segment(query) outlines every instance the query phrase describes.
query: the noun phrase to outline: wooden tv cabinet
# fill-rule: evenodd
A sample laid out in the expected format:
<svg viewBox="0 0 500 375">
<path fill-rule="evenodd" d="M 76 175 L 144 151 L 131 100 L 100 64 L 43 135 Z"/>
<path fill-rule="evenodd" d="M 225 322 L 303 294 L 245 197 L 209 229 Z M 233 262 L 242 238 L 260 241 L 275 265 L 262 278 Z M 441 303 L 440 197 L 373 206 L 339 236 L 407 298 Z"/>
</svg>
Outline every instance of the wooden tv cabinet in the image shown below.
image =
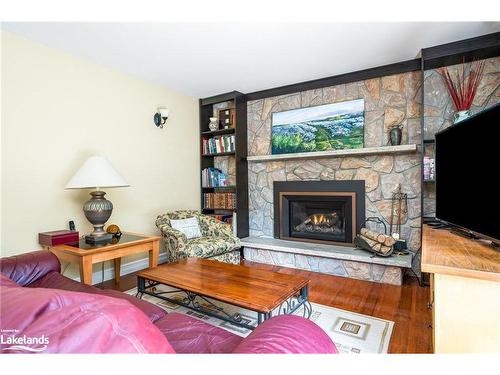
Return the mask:
<svg viewBox="0 0 500 375">
<path fill-rule="evenodd" d="M 431 273 L 431 280 L 430 305 L 433 311 L 433 344 L 435 353 L 465 353 L 500 352 L 500 251 L 494 248 L 486 241 L 468 239 L 444 229 L 437 230 L 424 225 L 423 230 L 422 255 L 422 271 Z"/>
</svg>

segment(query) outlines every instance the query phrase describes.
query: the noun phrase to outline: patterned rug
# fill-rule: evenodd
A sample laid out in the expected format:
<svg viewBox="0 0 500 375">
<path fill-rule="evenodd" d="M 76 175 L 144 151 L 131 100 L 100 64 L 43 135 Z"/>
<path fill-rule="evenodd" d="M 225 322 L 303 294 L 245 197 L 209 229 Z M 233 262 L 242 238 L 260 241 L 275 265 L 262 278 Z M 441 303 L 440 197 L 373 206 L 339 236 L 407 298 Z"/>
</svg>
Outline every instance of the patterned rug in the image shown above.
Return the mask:
<svg viewBox="0 0 500 375">
<path fill-rule="evenodd" d="M 310 319 L 323 329 L 335 343 L 339 351 L 346 354 L 355 353 L 387 353 L 388 348 L 393 328 L 395 322 L 314 303 L 312 303 L 312 313 Z M 230 323 L 157 298 L 144 294 L 143 299 L 156 304 L 168 312 L 175 312 L 185 314 L 204 321 L 240 336 L 245 337 L 252 332 L 248 329 L 236 326 Z M 244 322 L 253 326 L 257 326 L 257 313 L 224 303 L 212 300 L 218 307 L 223 307 L 225 311 L 231 314 L 238 313 L 242 316 Z M 169 294 L 169 298 L 181 300 L 185 297 L 183 292 Z M 156 287 L 158 291 L 170 291 L 175 289 L 161 285 Z M 132 295 L 137 294 L 137 288 L 125 292 Z M 200 300 L 201 305 L 209 309 L 209 305 Z M 302 316 L 302 307 L 294 313 Z"/>
</svg>

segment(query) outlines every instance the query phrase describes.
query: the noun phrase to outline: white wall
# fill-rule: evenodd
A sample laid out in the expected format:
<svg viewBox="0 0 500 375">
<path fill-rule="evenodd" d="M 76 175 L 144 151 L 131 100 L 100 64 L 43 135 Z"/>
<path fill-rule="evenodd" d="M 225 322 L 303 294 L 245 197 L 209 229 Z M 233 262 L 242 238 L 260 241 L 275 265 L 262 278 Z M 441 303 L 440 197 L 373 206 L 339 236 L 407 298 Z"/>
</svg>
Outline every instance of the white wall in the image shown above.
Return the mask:
<svg viewBox="0 0 500 375">
<path fill-rule="evenodd" d="M 2 43 L 1 122 L 1 174 L 2 188 L 1 255 L 6 256 L 38 249 L 37 236 L 39 232 L 66 228 L 68 220 L 73 219 L 82 235 L 92 228 L 83 215 L 82 206 L 90 190 L 63 190 L 64 186 L 88 156 L 96 154 L 105 155 L 130 184 L 129 188 L 107 189 L 107 198 L 113 202 L 115 208 L 109 223 L 117 223 L 123 230 L 151 234 L 158 234 L 154 222 L 157 215 L 168 210 L 184 208 L 199 208 L 198 106 L 196 99 L 87 61 L 75 58 L 67 54 L 4 31 L 1 35 Z M 164 129 L 158 129 L 153 123 L 152 118 L 157 106 L 168 106 L 171 115 Z"/>
</svg>

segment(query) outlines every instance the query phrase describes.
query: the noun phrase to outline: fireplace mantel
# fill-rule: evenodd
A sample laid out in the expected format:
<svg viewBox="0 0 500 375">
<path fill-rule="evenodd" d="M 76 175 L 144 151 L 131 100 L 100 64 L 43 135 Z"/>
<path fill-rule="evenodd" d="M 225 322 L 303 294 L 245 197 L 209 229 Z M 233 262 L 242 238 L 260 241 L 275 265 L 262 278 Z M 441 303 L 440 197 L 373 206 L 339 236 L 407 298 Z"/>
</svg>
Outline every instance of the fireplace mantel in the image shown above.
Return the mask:
<svg viewBox="0 0 500 375">
<path fill-rule="evenodd" d="M 417 152 L 417 144 L 409 144 L 407 145 L 373 147 L 354 149 L 339 150 L 327 151 L 311 152 L 288 154 L 265 155 L 249 156 L 247 157 L 247 161 L 252 162 L 260 162 L 275 161 L 291 159 L 305 159 L 318 158 L 335 157 L 358 156 L 380 155 L 385 154 L 400 154 Z"/>
</svg>

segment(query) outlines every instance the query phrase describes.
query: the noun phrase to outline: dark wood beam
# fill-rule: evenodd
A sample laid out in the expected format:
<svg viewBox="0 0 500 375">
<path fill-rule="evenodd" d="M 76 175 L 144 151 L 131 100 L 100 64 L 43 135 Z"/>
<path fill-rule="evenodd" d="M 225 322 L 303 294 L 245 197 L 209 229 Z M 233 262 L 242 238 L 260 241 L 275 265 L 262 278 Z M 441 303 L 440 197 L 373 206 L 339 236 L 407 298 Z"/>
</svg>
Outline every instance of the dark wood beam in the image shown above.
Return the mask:
<svg viewBox="0 0 500 375">
<path fill-rule="evenodd" d="M 404 61 L 382 66 L 367 69 L 338 75 L 289 85 L 267 89 L 246 94 L 247 100 L 255 100 L 263 98 L 289 94 L 304 91 L 327 87 L 347 83 L 356 82 L 379 77 L 420 70 L 420 58 Z"/>
<path fill-rule="evenodd" d="M 474 60 L 484 59 L 493 57 L 500 56 L 500 32 L 489 34 L 444 44 L 432 47 L 422 49 L 421 53 L 424 63 L 424 70 L 439 68 L 445 66 L 453 65 Z"/>
</svg>

